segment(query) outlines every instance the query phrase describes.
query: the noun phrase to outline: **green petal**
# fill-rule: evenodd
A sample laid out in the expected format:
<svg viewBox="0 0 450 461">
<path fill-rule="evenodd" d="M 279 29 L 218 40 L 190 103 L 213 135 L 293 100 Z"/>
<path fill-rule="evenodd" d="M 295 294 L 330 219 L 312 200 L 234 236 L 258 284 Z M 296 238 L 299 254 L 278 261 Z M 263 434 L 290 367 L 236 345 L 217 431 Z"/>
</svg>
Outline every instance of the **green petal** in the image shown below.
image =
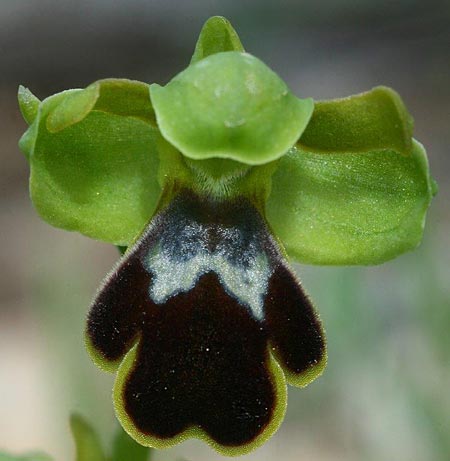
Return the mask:
<svg viewBox="0 0 450 461">
<path fill-rule="evenodd" d="M 147 84 L 141 82 L 122 79 L 105 79 L 93 83 L 85 89 L 70 95 L 52 111 L 47 120 L 47 127 L 50 132 L 56 132 L 68 127 L 84 119 L 89 113 L 92 110 L 129 117 L 134 117 L 150 124 L 156 128 L 155 116 L 148 95 L 149 88 Z"/>
<path fill-rule="evenodd" d="M 433 194 L 433 183 L 429 175 L 425 150 L 420 143 L 414 141 L 410 155 L 402 155 L 392 150 L 377 150 L 360 153 L 317 153 L 295 148 L 280 160 L 279 168 L 274 175 L 272 192 L 267 203 L 267 218 L 275 233 L 283 243 L 289 255 L 302 263 L 340 265 L 381 263 L 416 247 L 421 241 L 426 211 Z"/>
<path fill-rule="evenodd" d="M 91 237 L 118 245 L 128 245 L 146 224 L 153 212 L 160 194 L 160 189 L 157 179 L 159 160 L 157 155 L 156 140 L 159 135 L 155 125 L 147 84 L 125 80 L 103 80 L 93 84 L 84 90 L 72 90 L 57 94 L 43 101 L 34 121 L 19 143 L 29 159 L 31 170 L 30 184 L 31 198 L 41 217 L 54 226 L 77 231 Z"/>
<path fill-rule="evenodd" d="M 76 414 L 72 414 L 70 420 L 70 424 L 76 448 L 76 461 L 106 461 L 106 458 L 103 452 L 99 438 L 96 432 L 91 425 L 84 420 L 84 418 Z"/>
<path fill-rule="evenodd" d="M 54 133 L 61 131 L 83 120 L 93 109 L 99 97 L 99 87 L 96 83 L 83 90 L 73 92 L 63 99 L 55 108 L 51 110 L 46 121 L 46 127 L 49 132 Z"/>
<path fill-rule="evenodd" d="M 252 165 L 263 164 L 281 157 L 298 139 L 308 123 L 313 110 L 313 99 L 300 100 L 290 93 L 284 82 L 260 60 L 248 54 L 234 51 L 213 54 L 188 67 L 164 87 L 154 84 L 150 88 L 152 102 L 156 113 L 157 122 L 163 136 L 186 156 L 193 159 L 224 158 L 235 160 Z"/>
<path fill-rule="evenodd" d="M 208 19 L 205 23 L 200 33 L 191 62 L 193 64 L 208 56 L 219 52 L 232 51 L 245 51 L 236 32 L 227 19 L 220 16 L 215 16 Z"/>
<path fill-rule="evenodd" d="M 300 148 L 309 152 L 332 152 L 359 153 L 377 150 L 391 150 L 404 154 L 408 154 L 412 147 L 412 137 L 413 121 L 399 95 L 391 89 L 386 87 L 376 87 L 370 91 L 346 98 L 320 102 L 316 102 L 313 114 L 309 123 L 298 143 Z"/>
</svg>

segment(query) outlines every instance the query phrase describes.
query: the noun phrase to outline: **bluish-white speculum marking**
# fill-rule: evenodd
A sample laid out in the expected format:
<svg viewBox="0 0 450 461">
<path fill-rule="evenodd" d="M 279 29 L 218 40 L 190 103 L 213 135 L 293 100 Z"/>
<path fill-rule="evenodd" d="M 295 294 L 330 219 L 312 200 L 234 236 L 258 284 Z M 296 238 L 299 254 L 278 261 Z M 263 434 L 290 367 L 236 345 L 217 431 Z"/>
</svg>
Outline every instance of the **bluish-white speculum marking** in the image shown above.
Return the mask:
<svg viewBox="0 0 450 461">
<path fill-rule="evenodd" d="M 196 255 L 186 261 L 173 259 L 167 254 L 159 250 L 154 251 L 147 260 L 147 269 L 155 276 L 149 291 L 151 299 L 158 304 L 165 303 L 169 297 L 181 292 L 186 292 L 193 288 L 201 275 L 211 271 L 216 273 L 227 292 L 243 304 L 249 307 L 256 318 L 263 319 L 263 312 L 264 298 L 271 273 L 266 256 L 262 254 L 257 256 L 250 268 L 241 267 L 233 265 L 224 255 L 225 248 L 220 248 L 217 253 L 211 254 L 200 248 Z"/>
<path fill-rule="evenodd" d="M 201 276 L 209 272 L 216 273 L 225 290 L 242 304 L 250 310 L 256 319 L 260 320 L 264 317 L 263 307 L 269 279 L 273 270 L 268 256 L 264 248 L 265 230 L 261 225 L 260 218 L 248 215 L 248 208 L 242 213 L 234 208 L 232 216 L 221 212 L 219 205 L 212 216 L 207 216 L 195 209 L 191 209 L 184 200 L 175 200 L 167 210 L 160 215 L 155 243 L 149 250 L 143 262 L 147 271 L 152 274 L 152 281 L 149 290 L 149 296 L 156 304 L 163 304 L 171 297 L 180 293 L 189 291 L 194 287 Z"/>
</svg>

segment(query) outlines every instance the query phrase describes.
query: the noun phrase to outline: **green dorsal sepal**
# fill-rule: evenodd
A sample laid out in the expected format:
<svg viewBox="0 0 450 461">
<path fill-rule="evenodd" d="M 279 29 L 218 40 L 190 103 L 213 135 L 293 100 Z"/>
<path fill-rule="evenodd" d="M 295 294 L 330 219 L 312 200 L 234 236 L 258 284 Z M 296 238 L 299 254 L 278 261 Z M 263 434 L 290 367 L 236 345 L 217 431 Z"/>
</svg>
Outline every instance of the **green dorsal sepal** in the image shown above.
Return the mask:
<svg viewBox="0 0 450 461">
<path fill-rule="evenodd" d="M 230 23 L 226 18 L 219 16 L 215 16 L 208 19 L 205 23 L 201 31 L 195 47 L 194 53 L 191 59 L 191 65 L 210 55 L 221 52 L 230 51 L 245 51 L 236 32 Z"/>
<path fill-rule="evenodd" d="M 211 55 L 190 66 L 175 77 L 164 88 L 154 83 L 150 87 L 150 93 L 159 128 L 165 139 L 179 150 L 185 156 L 195 160 L 204 160 L 210 158 L 230 159 L 250 165 L 264 164 L 281 157 L 296 142 L 307 125 L 313 111 L 314 104 L 312 99 L 299 99 L 290 92 L 286 85 L 276 74 L 257 58 L 249 54 L 235 51 L 229 51 Z"/>
</svg>

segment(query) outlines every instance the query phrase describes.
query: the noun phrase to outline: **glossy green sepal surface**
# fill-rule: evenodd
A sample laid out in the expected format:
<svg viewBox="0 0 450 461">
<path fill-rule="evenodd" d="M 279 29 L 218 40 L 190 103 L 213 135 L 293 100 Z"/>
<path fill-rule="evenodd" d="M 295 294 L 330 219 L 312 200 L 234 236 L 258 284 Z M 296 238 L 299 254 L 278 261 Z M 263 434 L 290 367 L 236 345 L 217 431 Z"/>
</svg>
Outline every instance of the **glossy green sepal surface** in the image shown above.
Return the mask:
<svg viewBox="0 0 450 461">
<path fill-rule="evenodd" d="M 228 51 L 244 51 L 243 46 L 236 32 L 230 23 L 225 17 L 215 16 L 208 19 L 204 25 L 199 35 L 191 61 L 192 64 L 213 54 Z"/>
<path fill-rule="evenodd" d="M 312 114 L 314 105 L 312 99 L 299 99 L 290 92 L 284 82 L 260 60 L 247 53 L 231 51 L 214 54 L 190 66 L 179 74 L 164 87 L 154 84 L 150 86 L 151 96 L 159 128 L 163 136 L 183 154 L 191 159 L 227 158 L 251 165 L 263 164 L 281 157 L 299 138 L 306 126 Z"/>
<path fill-rule="evenodd" d="M 20 141 L 20 146 L 29 160 L 31 169 L 30 186 L 31 198 L 41 217 L 54 226 L 76 231 L 97 239 L 120 245 L 127 245 L 145 225 L 155 208 L 160 194 L 160 187 L 157 180 L 159 160 L 156 150 L 156 138 L 160 136 L 154 125 L 154 118 L 146 84 L 134 81 L 109 79 L 92 84 L 84 90 L 70 90 L 52 96 L 41 102 L 31 125 Z M 25 103 L 23 91 L 18 94 L 22 107 Z"/>
<path fill-rule="evenodd" d="M 433 183 L 429 175 L 426 154 L 422 145 L 414 140 L 412 152 L 405 156 L 391 150 L 377 150 L 360 153 L 320 153 L 294 148 L 281 160 L 278 168 L 272 179 L 272 191 L 266 206 L 267 218 L 273 230 L 283 243 L 289 255 L 297 261 L 310 264 L 344 265 L 365 264 L 378 264 L 416 247 L 422 238 L 426 212 L 433 194 Z"/>
</svg>

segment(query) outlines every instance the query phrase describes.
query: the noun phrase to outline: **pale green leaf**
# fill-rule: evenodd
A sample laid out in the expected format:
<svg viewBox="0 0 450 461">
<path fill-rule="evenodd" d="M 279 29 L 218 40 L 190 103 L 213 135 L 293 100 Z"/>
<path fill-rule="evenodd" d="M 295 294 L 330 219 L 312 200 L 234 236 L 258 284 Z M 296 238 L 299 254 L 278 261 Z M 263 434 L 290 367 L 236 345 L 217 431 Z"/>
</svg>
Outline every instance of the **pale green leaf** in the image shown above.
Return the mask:
<svg viewBox="0 0 450 461">
<path fill-rule="evenodd" d="M 151 448 L 143 446 L 139 444 L 133 439 L 120 427 L 119 427 L 115 436 L 113 444 L 113 452 L 112 456 L 111 461 L 150 461 Z"/>
<path fill-rule="evenodd" d="M 99 438 L 93 427 L 79 415 L 73 414 L 70 419 L 70 425 L 76 448 L 76 461 L 106 461 L 106 458 L 103 452 Z"/>
</svg>

